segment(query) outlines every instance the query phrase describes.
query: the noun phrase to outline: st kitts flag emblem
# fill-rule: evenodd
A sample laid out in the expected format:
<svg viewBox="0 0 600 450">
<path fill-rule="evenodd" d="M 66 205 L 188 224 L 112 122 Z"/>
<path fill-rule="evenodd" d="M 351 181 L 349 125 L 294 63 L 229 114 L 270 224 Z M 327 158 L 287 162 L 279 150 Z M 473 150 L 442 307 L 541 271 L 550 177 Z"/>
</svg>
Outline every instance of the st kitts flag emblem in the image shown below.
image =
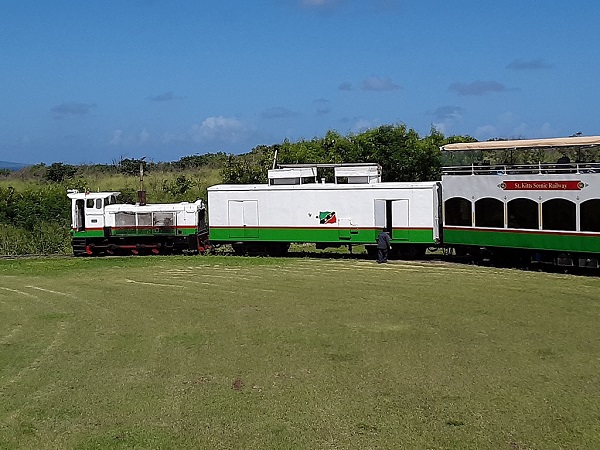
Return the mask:
<svg viewBox="0 0 600 450">
<path fill-rule="evenodd" d="M 327 224 L 336 223 L 336 213 L 334 212 L 320 212 L 319 215 L 320 224 Z"/>
</svg>

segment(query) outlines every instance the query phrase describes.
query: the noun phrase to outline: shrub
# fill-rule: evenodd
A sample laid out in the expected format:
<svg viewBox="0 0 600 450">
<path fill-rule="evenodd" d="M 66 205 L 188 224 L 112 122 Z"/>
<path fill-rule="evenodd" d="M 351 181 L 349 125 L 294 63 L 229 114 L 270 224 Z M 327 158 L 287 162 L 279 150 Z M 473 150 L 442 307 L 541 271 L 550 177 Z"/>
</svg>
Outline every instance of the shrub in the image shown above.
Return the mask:
<svg viewBox="0 0 600 450">
<path fill-rule="evenodd" d="M 0 224 L 0 254 L 10 256 L 35 253 L 34 251 L 31 234 L 22 228 L 18 228 L 12 225 Z"/>
<path fill-rule="evenodd" d="M 34 253 L 39 254 L 66 254 L 71 252 L 71 247 L 70 242 L 71 238 L 68 228 L 56 222 L 42 222 L 35 225 L 31 234 L 32 236 L 33 246 L 35 249 Z"/>
</svg>

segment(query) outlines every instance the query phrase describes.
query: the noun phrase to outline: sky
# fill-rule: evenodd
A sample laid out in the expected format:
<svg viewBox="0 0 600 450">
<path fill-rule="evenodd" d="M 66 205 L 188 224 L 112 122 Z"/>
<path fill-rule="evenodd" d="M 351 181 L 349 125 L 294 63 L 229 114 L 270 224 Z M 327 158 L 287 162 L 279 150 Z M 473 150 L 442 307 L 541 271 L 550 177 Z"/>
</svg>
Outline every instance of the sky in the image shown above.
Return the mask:
<svg viewBox="0 0 600 450">
<path fill-rule="evenodd" d="M 433 127 L 447 135 L 469 135 L 479 139 L 560 137 L 575 134 L 600 135 L 600 2 L 596 0 L 505 0 L 497 3 L 478 0 L 431 1 L 423 0 L 14 0 L 0 1 L 0 160 L 29 164 L 61 162 L 73 164 L 112 163 L 124 158 L 146 158 L 152 161 L 175 161 L 184 156 L 211 152 L 246 153 L 256 146 L 323 137 L 329 129 L 348 136 L 382 125 L 404 124 L 426 137 Z"/>
</svg>

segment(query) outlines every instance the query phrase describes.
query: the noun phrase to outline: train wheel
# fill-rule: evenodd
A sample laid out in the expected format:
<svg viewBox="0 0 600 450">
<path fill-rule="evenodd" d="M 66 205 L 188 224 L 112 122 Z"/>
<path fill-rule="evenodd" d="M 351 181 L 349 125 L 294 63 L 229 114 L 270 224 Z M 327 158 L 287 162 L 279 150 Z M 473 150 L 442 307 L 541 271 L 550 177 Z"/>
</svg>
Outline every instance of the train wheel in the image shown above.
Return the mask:
<svg viewBox="0 0 600 450">
<path fill-rule="evenodd" d="M 233 243 L 232 246 L 233 252 L 237 255 L 245 255 L 249 252 L 248 251 L 245 244 L 241 243 Z"/>
<path fill-rule="evenodd" d="M 365 249 L 367 253 L 369 259 L 377 259 L 377 249 L 375 245 L 365 245 Z"/>
<path fill-rule="evenodd" d="M 274 257 L 280 257 L 286 255 L 289 249 L 289 243 L 274 243 L 270 244 L 265 245 L 265 251 L 267 255 Z"/>
<path fill-rule="evenodd" d="M 412 245 L 409 244 L 405 245 L 398 245 L 395 254 L 399 259 L 407 260 L 411 260 L 420 259 L 424 257 L 426 249 L 425 247 L 417 245 Z"/>
</svg>

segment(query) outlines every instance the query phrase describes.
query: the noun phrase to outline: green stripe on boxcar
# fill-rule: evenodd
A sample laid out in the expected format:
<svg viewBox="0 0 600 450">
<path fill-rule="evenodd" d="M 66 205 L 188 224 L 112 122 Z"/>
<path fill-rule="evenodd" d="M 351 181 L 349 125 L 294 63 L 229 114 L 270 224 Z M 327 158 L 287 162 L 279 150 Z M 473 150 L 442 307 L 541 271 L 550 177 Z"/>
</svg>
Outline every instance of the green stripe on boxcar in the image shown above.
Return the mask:
<svg viewBox="0 0 600 450">
<path fill-rule="evenodd" d="M 315 228 L 285 228 L 263 227 L 210 227 L 210 240 L 218 242 L 258 241 L 279 242 L 314 243 L 329 243 L 334 242 L 347 243 L 359 243 L 364 244 L 375 243 L 379 229 L 338 228 L 332 227 L 313 229 Z M 393 235 L 401 238 L 392 240 L 393 243 L 433 244 L 433 229 L 404 229 L 394 231 Z"/>
</svg>

